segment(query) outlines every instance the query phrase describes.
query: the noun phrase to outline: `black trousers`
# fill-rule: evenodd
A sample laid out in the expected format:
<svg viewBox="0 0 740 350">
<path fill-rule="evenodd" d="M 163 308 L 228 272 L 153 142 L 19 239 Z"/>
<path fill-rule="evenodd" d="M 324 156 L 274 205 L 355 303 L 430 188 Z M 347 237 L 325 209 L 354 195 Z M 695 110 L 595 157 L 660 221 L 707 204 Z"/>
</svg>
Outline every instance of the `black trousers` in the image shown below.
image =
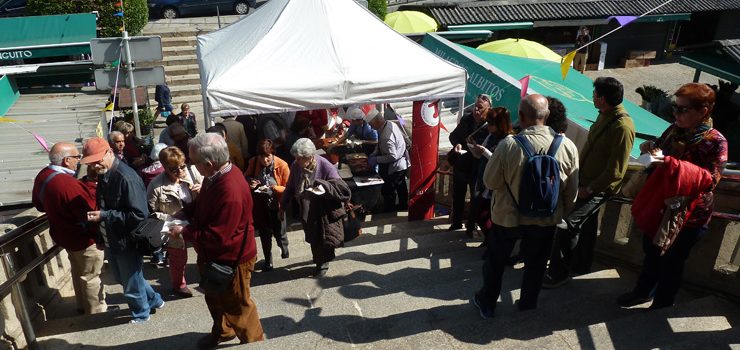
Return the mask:
<svg viewBox="0 0 740 350">
<path fill-rule="evenodd" d="M 409 200 L 408 189 L 406 179 L 407 170 L 403 170 L 388 174 L 388 166 L 381 163 L 379 171 L 381 178 L 385 181 L 381 188 L 381 193 L 383 197 L 384 209 L 385 212 L 392 212 L 398 210 L 406 210 L 408 207 L 408 198 Z M 396 197 L 398 197 L 398 206 L 396 206 Z"/>
<path fill-rule="evenodd" d="M 278 210 L 271 210 L 265 210 L 268 217 L 268 222 L 264 227 L 258 228 L 261 243 L 264 257 L 265 257 L 265 261 L 271 261 L 272 239 L 274 237 L 281 251 L 288 249 L 288 236 L 287 238 L 285 219 L 281 220 L 278 216 Z"/>
<path fill-rule="evenodd" d="M 495 309 L 501 290 L 503 273 L 510 259 L 511 253 L 517 240 L 521 239 L 521 256 L 525 262 L 519 304 L 520 309 L 527 309 L 536 308 L 538 297 L 546 268 L 547 259 L 552 247 L 552 242 L 555 226 L 536 226 L 526 225 L 513 228 L 507 228 L 494 224 L 491 234 L 486 259 L 483 265 L 483 287 L 479 293 L 482 303 L 491 310 Z"/>
<path fill-rule="evenodd" d="M 453 193 L 452 214 L 452 226 L 461 226 L 465 217 L 465 212 L 466 196 L 469 190 L 473 198 L 475 180 L 473 174 L 469 172 L 464 172 L 454 168 L 453 174 L 452 189 Z M 472 209 L 467 218 L 467 229 L 471 230 L 475 229 L 475 223 L 472 217 Z"/>
<path fill-rule="evenodd" d="M 335 258 L 335 248 L 327 247 L 322 244 L 310 244 L 313 260 L 314 263 L 320 268 L 326 268 L 323 265 L 331 261 Z"/>
<path fill-rule="evenodd" d="M 583 199 L 578 199 L 574 209 L 565 219 L 568 226 L 567 230 L 558 229 L 550 258 L 549 275 L 554 279 L 566 278 L 571 274 L 580 275 L 590 273 L 592 264 L 598 229 L 598 211 L 605 204 L 609 197 L 602 193 Z"/>
<path fill-rule="evenodd" d="M 660 255 L 661 249 L 653 244 L 651 239 L 644 235 L 643 246 L 645 254 L 643 267 L 633 292 L 637 295 L 645 298 L 653 296 L 653 306 L 658 307 L 670 306 L 674 304 L 675 297 L 680 288 L 685 262 L 689 256 L 692 248 L 707 230 L 707 226 L 699 228 L 685 228 L 678 235 L 676 239 L 663 256 Z"/>
</svg>

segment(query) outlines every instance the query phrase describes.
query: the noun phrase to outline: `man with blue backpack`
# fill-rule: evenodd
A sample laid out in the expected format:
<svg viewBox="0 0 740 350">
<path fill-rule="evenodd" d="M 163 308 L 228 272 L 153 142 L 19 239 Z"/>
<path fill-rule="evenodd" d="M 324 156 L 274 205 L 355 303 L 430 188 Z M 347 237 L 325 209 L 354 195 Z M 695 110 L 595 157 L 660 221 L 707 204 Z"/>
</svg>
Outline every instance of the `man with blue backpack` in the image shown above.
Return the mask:
<svg viewBox="0 0 740 350">
<path fill-rule="evenodd" d="M 500 141 L 486 167 L 484 174 L 484 184 L 495 193 L 491 211 L 494 224 L 483 268 L 483 286 L 475 295 L 472 301 L 483 319 L 492 317 L 500 294 L 503 274 L 516 241 L 521 239 L 521 255 L 525 264 L 520 296 L 517 306 L 520 311 L 537 308 L 537 301 L 551 248 L 556 225 L 562 220 L 564 214 L 572 209 L 576 199 L 578 188 L 578 151 L 573 142 L 544 124 L 549 113 L 547 100 L 543 95 L 535 94 L 526 97 L 519 104 L 518 116 L 522 131 L 517 135 Z"/>
</svg>

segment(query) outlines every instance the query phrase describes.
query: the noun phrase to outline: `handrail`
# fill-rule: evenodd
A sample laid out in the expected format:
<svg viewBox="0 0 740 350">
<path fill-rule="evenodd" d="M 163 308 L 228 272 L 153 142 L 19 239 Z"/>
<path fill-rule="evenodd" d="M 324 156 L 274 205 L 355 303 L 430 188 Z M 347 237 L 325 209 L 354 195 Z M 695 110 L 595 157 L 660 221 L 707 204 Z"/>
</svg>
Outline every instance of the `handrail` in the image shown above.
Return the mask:
<svg viewBox="0 0 740 350">
<path fill-rule="evenodd" d="M 15 268 L 13 260 L 10 254 L 14 252 L 16 247 L 44 231 L 50 226 L 46 214 L 43 214 L 35 218 L 14 229 L 8 233 L 0 236 L 0 256 L 8 278 L 4 283 L 0 284 L 0 298 L 6 298 L 10 293 L 18 316 L 24 336 L 28 345 L 29 349 L 36 350 L 43 348 L 37 342 L 24 297 L 24 293 L 20 284 L 32 271 L 56 257 L 63 247 L 56 244 L 42 254 L 18 269 Z"/>
<path fill-rule="evenodd" d="M 740 222 L 740 214 L 736 214 L 714 211 L 712 213 L 712 217 L 725 220 L 732 221 Z M 622 204 L 633 204 L 633 199 L 625 197 L 614 196 L 609 201 Z"/>
<path fill-rule="evenodd" d="M 43 214 L 27 222 L 5 234 L 0 236 L 0 252 L 6 252 L 6 247 L 12 245 L 16 245 L 20 239 L 21 240 L 26 239 L 28 235 L 35 235 L 48 229 L 49 225 L 47 215 Z"/>
<path fill-rule="evenodd" d="M 10 292 L 14 284 L 20 282 L 25 279 L 26 275 L 43 264 L 45 264 L 57 255 L 62 249 L 62 247 L 56 244 L 54 246 L 41 255 L 37 257 L 22 268 L 14 273 L 15 274 L 0 285 L 0 299 L 5 298 Z"/>
</svg>

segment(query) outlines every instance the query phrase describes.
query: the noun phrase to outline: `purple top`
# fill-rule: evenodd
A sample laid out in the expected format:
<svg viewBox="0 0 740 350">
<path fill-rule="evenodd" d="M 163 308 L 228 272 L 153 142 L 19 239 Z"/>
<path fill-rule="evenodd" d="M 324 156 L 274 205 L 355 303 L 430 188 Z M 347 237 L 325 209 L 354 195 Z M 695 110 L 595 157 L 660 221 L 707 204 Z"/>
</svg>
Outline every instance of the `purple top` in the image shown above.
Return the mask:
<svg viewBox="0 0 740 350">
<path fill-rule="evenodd" d="M 295 192 L 301 178 L 303 170 L 299 164 L 295 161 L 291 164 L 290 173 L 286 187 L 282 197 L 282 208 L 287 208 L 295 195 Z M 335 179 L 341 179 L 335 166 L 325 158 L 316 154 L 314 157 L 316 161 L 316 166 L 314 179 L 320 179 L 324 180 Z"/>
</svg>

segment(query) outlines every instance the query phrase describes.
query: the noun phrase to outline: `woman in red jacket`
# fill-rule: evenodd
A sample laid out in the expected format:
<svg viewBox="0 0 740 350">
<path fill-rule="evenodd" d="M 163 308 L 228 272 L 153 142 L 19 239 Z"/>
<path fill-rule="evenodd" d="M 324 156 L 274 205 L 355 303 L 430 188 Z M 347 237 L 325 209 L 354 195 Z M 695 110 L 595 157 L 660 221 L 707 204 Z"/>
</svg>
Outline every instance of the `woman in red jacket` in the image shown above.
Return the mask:
<svg viewBox="0 0 740 350">
<path fill-rule="evenodd" d="M 254 227 L 258 230 L 265 259 L 262 271 L 269 271 L 273 270 L 273 264 L 271 251 L 272 247 L 272 236 L 276 239 L 278 246 L 281 250 L 281 256 L 284 260 L 289 257 L 288 242 L 284 218 L 279 217 L 280 202 L 288 180 L 290 172 L 288 165 L 285 161 L 274 155 L 273 142 L 269 139 L 263 139 L 257 142 L 257 155 L 249 160 L 245 176 L 253 193 L 254 202 L 253 209 Z"/>
<path fill-rule="evenodd" d="M 646 234 L 643 240 L 645 255 L 643 269 L 633 291 L 620 296 L 617 301 L 620 306 L 629 307 L 653 300 L 650 309 L 656 309 L 672 306 L 676 295 L 680 287 L 684 265 L 692 247 L 706 231 L 713 209 L 713 189 L 720 180 L 722 170 L 727 160 L 728 145 L 724 136 L 712 127 L 711 115 L 715 100 L 715 92 L 705 84 L 691 83 L 684 85 L 675 92 L 675 101 L 673 105 L 674 123 L 655 142 L 648 141 L 640 145 L 641 151 L 655 153 L 660 150 L 666 156 L 690 163 L 708 171 L 712 179 L 711 185 L 689 205 L 693 209 L 688 215 L 685 225 L 679 232 L 672 245 L 663 253 L 662 248 L 653 244 L 653 240 Z"/>
</svg>

